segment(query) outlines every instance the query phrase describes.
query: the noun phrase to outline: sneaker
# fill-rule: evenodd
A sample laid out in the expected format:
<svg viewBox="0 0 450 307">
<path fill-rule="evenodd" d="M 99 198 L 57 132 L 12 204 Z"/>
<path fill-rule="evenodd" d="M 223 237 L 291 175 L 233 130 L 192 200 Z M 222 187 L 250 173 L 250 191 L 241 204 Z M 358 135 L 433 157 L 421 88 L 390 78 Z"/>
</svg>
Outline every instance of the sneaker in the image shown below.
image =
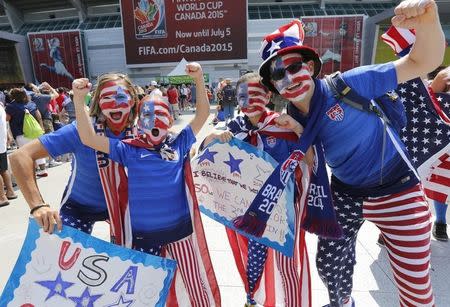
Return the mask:
<svg viewBox="0 0 450 307">
<path fill-rule="evenodd" d="M 441 241 L 448 241 L 447 228 L 447 224 L 445 223 L 441 223 L 435 222 L 433 223 L 432 234 L 433 236 L 436 240 Z"/>
<path fill-rule="evenodd" d="M 36 174 L 37 177 L 47 177 L 48 175 L 48 173 L 44 170 L 39 170 L 41 171 L 37 171 Z"/>
<path fill-rule="evenodd" d="M 53 167 L 58 166 L 63 164 L 64 163 L 54 160 L 53 160 L 49 162 L 49 167 Z"/>
<path fill-rule="evenodd" d="M 377 243 L 382 246 L 385 246 L 385 241 L 381 233 L 380 233 L 378 238 Z"/>
</svg>

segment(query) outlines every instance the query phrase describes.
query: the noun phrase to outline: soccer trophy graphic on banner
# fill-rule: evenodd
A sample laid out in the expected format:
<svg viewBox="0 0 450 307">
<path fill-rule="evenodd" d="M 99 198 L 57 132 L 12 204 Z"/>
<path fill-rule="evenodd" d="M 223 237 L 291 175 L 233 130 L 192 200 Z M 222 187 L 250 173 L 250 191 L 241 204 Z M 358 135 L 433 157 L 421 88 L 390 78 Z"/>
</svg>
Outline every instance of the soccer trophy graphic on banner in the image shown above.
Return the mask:
<svg viewBox="0 0 450 307">
<path fill-rule="evenodd" d="M 163 0 L 134 0 L 134 12 L 135 34 L 136 38 L 141 39 L 148 39 L 163 38 L 167 37 L 166 23 L 165 10 L 165 5 Z"/>
</svg>

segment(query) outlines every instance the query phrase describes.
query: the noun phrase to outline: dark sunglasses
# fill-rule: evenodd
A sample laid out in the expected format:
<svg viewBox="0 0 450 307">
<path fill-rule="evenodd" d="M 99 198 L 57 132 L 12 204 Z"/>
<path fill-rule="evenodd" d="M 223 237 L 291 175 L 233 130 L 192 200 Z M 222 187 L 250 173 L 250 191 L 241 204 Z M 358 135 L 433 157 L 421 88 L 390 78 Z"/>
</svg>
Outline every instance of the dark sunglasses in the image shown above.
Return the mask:
<svg viewBox="0 0 450 307">
<path fill-rule="evenodd" d="M 302 69 L 303 63 L 304 62 L 296 62 L 298 63 L 294 63 L 285 68 L 279 69 L 274 70 L 271 74 L 271 79 L 274 81 L 278 81 L 283 79 L 285 75 L 286 71 L 287 71 L 292 74 L 294 74 L 298 72 Z"/>
</svg>

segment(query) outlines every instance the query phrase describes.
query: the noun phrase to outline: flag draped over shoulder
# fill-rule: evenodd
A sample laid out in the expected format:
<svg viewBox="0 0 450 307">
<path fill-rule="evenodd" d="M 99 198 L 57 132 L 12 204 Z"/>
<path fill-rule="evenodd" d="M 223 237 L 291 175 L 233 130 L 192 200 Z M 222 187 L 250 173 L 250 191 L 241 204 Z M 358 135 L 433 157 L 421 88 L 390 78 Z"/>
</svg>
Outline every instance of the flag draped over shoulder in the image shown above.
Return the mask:
<svg viewBox="0 0 450 307">
<path fill-rule="evenodd" d="M 399 85 L 396 91 L 405 108 L 407 119 L 407 125 L 401 132 L 401 138 L 408 150 L 411 161 L 417 169 L 422 181 L 427 196 L 432 199 L 444 203 L 450 203 L 450 122 L 449 118 L 450 102 L 450 95 L 446 93 L 434 93 L 419 77 Z M 392 47 L 398 55 L 403 56 L 407 54 L 415 40 L 414 31 L 391 27 L 386 33 L 382 35 L 382 39 Z"/>
<path fill-rule="evenodd" d="M 221 307 L 221 300 L 219 288 L 211 261 L 202 222 L 193 180 L 191 167 L 189 159 L 185 160 L 184 167 L 186 192 L 190 210 L 193 226 L 193 231 L 190 242 L 192 245 L 191 253 L 186 253 L 187 249 L 186 245 L 174 243 L 170 243 L 168 248 L 174 253 L 185 259 L 181 260 L 188 266 L 185 270 L 188 272 L 198 270 L 198 274 L 187 276 L 186 285 L 179 269 L 177 271 L 169 295 L 167 303 L 168 307 L 196 306 L 207 307 Z M 191 292 L 200 293 L 206 293 L 207 298 L 198 298 L 194 304 L 190 304 L 190 299 L 187 291 L 187 287 L 199 287 L 197 292 L 191 290 Z"/>
<path fill-rule="evenodd" d="M 306 201 L 309 182 L 310 169 L 303 161 L 295 171 L 296 199 L 294 205 L 295 221 L 295 238 L 293 259 L 291 259 L 269 247 L 261 278 L 257 282 L 253 294 L 253 299 L 262 306 L 266 306 L 311 307 L 310 275 L 308 254 L 305 242 L 305 232 L 299 225 L 307 209 Z M 251 144 L 262 150 L 263 146 L 261 134 L 292 141 L 298 140 L 298 136 L 292 131 L 276 127 L 274 120 L 280 115 L 273 112 L 266 112 L 261 117 L 256 127 L 253 126 L 247 117 L 238 117 L 229 123 L 228 127 L 234 136 Z M 247 275 L 248 255 L 248 239 L 227 227 L 227 234 L 237 268 L 247 293 L 250 293 Z"/>
<path fill-rule="evenodd" d="M 132 246 L 132 239 L 130 219 L 128 208 L 128 179 L 126 169 L 120 164 L 108 158 L 108 155 L 99 151 L 96 151 L 97 166 L 107 206 L 109 217 L 111 237 L 111 242 L 129 248 Z M 97 134 L 101 135 L 105 135 L 104 124 L 100 122 L 95 122 L 94 127 Z M 125 131 L 125 139 L 133 139 L 136 133 L 135 129 L 127 128 Z"/>
<path fill-rule="evenodd" d="M 220 292 L 211 261 L 203 228 L 193 182 L 189 159 L 186 159 L 184 163 L 186 194 L 190 210 L 193 227 L 193 232 L 185 242 L 178 241 L 169 244 L 163 252 L 167 258 L 176 258 L 178 267 L 167 300 L 167 307 L 173 307 L 190 306 L 191 300 L 195 300 L 194 305 L 204 307 L 221 307 Z M 128 207 L 128 181 L 126 169 L 120 164 L 109 159 L 105 153 L 96 152 L 100 178 L 102 184 L 109 213 L 111 235 L 113 243 L 131 248 L 132 242 L 131 222 Z M 134 146 L 147 148 L 152 145 L 137 137 L 130 132 L 126 132 L 125 142 Z M 96 125 L 97 133 L 101 133 L 103 126 Z M 167 154 L 164 147 L 155 149 L 160 150 L 162 155 Z M 183 274 L 187 272 L 195 272 L 195 274 Z"/>
<path fill-rule="evenodd" d="M 311 290 L 311 279 L 308 254 L 305 239 L 305 232 L 297 222 L 295 225 L 295 238 L 293 259 L 285 256 L 273 249 L 269 248 L 267 252 L 267 256 L 262 275 L 257 283 L 253 293 L 253 299 L 261 306 L 309 307 L 312 307 Z M 247 293 L 249 292 L 249 286 L 247 276 L 248 252 L 248 239 L 232 230 L 227 228 L 227 235 L 233 254 L 237 268 Z M 306 207 L 301 205 L 306 202 L 307 194 L 302 192 L 308 189 L 309 182 L 306 180 L 298 180 L 295 187 L 301 191 L 297 194 L 303 196 L 295 204 L 295 220 L 299 221 L 304 213 L 301 209 Z M 302 163 L 302 169 L 297 171 L 296 177 L 303 178 L 303 173 L 307 178 L 309 170 L 307 166 Z"/>
</svg>

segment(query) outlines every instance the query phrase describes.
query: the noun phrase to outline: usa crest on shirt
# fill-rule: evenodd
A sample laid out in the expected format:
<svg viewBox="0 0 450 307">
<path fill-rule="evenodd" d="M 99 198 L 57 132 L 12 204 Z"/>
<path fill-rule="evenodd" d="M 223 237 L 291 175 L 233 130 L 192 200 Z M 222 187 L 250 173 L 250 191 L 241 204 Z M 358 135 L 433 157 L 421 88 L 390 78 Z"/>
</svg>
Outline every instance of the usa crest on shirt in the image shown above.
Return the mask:
<svg viewBox="0 0 450 307">
<path fill-rule="evenodd" d="M 269 136 L 266 138 L 266 142 L 269 147 L 273 148 L 275 146 L 277 141 L 275 137 L 271 136 Z"/>
<path fill-rule="evenodd" d="M 326 112 L 327 115 L 331 120 L 336 121 L 342 121 L 344 118 L 344 111 L 341 106 L 337 103 Z"/>
</svg>

